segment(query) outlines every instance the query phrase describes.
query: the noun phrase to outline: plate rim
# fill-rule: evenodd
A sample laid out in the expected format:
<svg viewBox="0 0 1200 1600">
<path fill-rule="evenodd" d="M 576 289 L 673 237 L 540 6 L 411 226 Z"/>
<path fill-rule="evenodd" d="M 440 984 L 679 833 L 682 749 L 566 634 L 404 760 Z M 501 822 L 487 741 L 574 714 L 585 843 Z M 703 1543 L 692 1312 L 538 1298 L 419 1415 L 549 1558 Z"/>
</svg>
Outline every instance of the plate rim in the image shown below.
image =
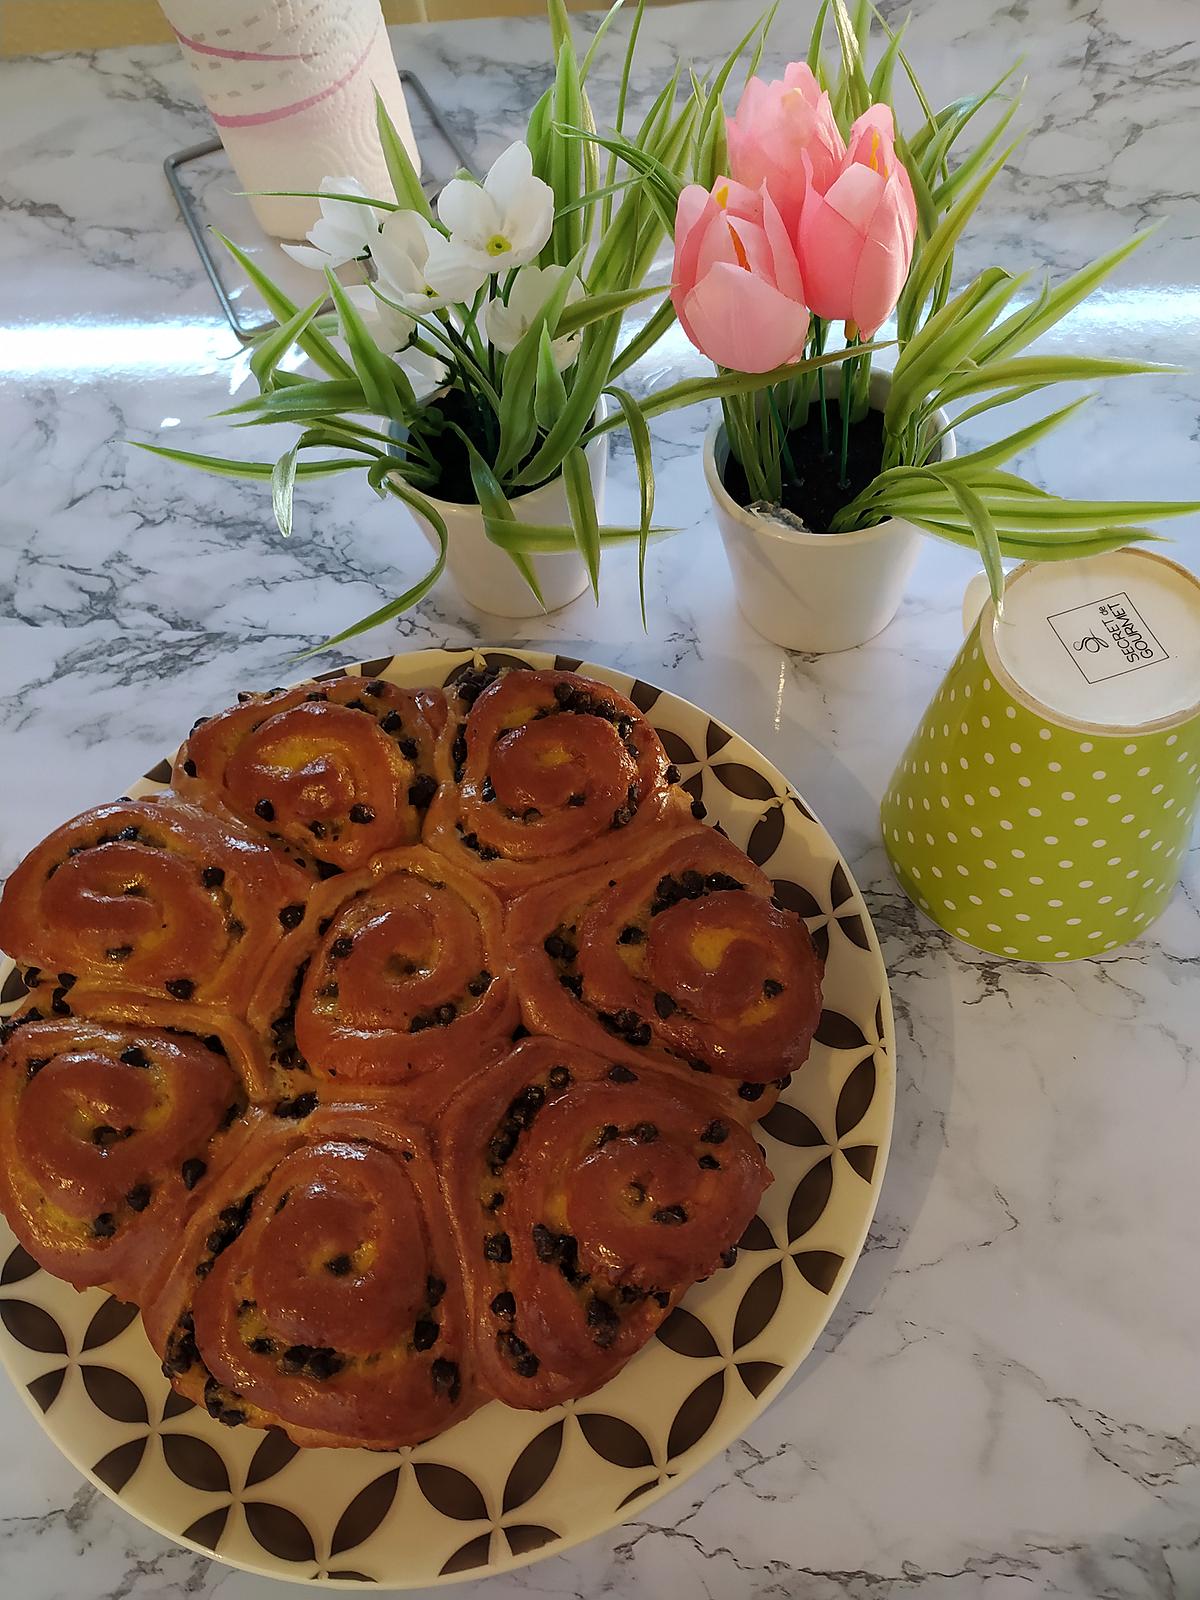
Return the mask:
<svg viewBox="0 0 1200 1600">
<path fill-rule="evenodd" d="M 236 1571 L 313 1588 L 381 1593 L 450 1586 L 515 1572 L 547 1558 L 564 1555 L 638 1518 L 731 1447 L 773 1405 L 807 1361 L 838 1306 L 859 1262 L 878 1209 L 894 1134 L 897 1081 L 897 1043 L 890 980 L 879 938 L 864 894 L 832 833 L 783 771 L 728 723 L 684 696 L 624 669 L 584 659 L 569 667 L 557 665 L 577 658 L 523 643 L 476 643 L 395 650 L 390 656 L 356 659 L 294 681 L 328 681 L 362 674 L 368 666 L 382 673 L 399 659 L 441 670 L 450 658 L 479 657 L 494 654 L 525 658 L 537 670 L 568 670 L 586 676 L 597 673 L 635 680 L 713 723 L 743 743 L 763 769 L 783 783 L 783 801 L 794 800 L 830 843 L 863 917 L 869 953 L 881 974 L 881 1026 L 879 1043 L 888 1062 L 884 1126 L 870 1183 L 870 1204 L 825 1298 L 825 1314 L 804 1346 L 754 1397 L 750 1417 L 737 1417 L 709 1427 L 703 1438 L 703 1451 L 680 1472 L 669 1475 L 616 1509 L 612 1519 L 573 1535 L 565 1535 L 520 1554 L 513 1553 L 466 1570 L 417 1579 L 359 1579 L 310 1576 L 265 1567 L 196 1542 L 127 1504 L 123 1490 L 107 1486 L 47 1425 L 47 1417 L 9 1362 L 7 1338 L 0 1337 L 0 1365 L 48 1440 L 83 1477 L 129 1517 L 174 1544 Z M 0 977 L 17 966 L 15 960 L 0 951 Z M 147 772 L 132 783 L 130 792 L 145 780 L 154 781 Z"/>
</svg>

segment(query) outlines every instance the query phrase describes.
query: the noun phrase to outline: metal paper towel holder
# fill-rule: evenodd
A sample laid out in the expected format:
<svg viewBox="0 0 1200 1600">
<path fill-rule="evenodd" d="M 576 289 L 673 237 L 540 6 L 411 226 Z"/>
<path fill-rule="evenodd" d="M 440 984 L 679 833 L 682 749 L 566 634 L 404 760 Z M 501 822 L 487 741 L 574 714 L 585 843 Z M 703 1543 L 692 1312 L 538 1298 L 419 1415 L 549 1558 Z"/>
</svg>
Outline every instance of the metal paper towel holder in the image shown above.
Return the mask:
<svg viewBox="0 0 1200 1600">
<path fill-rule="evenodd" d="M 241 343 L 247 344 L 278 324 L 268 317 L 249 326 L 241 320 L 219 272 L 217 260 L 210 246 L 205 224 L 197 211 L 194 199 L 182 182 L 179 170 L 189 163 L 220 151 L 223 147 L 220 139 L 215 137 L 169 155 L 163 163 L 164 171 L 182 217 L 222 311 L 232 330 Z M 400 69 L 399 78 L 406 91 L 411 91 L 424 110 L 432 126 L 448 146 L 461 168 L 473 173 L 471 160 L 460 140 L 419 78 L 411 71 Z M 333 309 L 328 301 L 325 309 Z"/>
</svg>

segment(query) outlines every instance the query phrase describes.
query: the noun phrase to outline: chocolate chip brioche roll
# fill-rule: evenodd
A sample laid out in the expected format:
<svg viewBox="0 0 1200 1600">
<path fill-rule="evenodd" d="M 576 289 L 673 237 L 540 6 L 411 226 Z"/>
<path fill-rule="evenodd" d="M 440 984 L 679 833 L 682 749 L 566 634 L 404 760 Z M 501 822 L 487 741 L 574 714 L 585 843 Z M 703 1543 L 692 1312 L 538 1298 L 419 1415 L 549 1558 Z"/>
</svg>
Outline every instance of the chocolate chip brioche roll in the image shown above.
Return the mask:
<svg viewBox="0 0 1200 1600">
<path fill-rule="evenodd" d="M 200 721 L 180 751 L 171 782 L 188 799 L 227 810 L 251 828 L 331 869 L 347 870 L 364 864 L 373 853 L 415 842 L 436 785 L 433 775 L 434 745 L 445 719 L 445 699 L 438 690 L 404 690 L 385 680 L 348 677 L 325 683 L 312 682 L 264 695 L 246 695 L 240 705 Z"/>
<path fill-rule="evenodd" d="M 712 828 L 690 825 L 671 832 L 641 855 L 618 867 L 603 867 L 526 895 L 512 906 L 507 925 L 517 965 L 525 1024 L 533 1031 L 567 1037 L 600 1051 L 617 1044 L 635 1052 L 659 1053 L 741 1083 L 741 1095 L 762 1114 L 766 1088 L 804 1065 L 820 1014 L 822 967 L 803 920 L 774 901 L 771 882 L 735 845 Z"/>
<path fill-rule="evenodd" d="M 513 1406 L 536 1409 L 593 1392 L 643 1346 L 689 1286 L 731 1261 L 771 1174 L 747 1129 L 717 1110 L 702 1078 L 683 1080 L 646 1068 L 636 1072 L 576 1046 L 541 1037 L 522 1041 L 503 1064 L 459 1092 L 436 1133 L 444 1185 L 450 1194 L 470 1307 L 480 1383 L 490 1394 Z"/>
<path fill-rule="evenodd" d="M 317 1109 L 268 1118 L 194 1219 L 166 1284 L 143 1318 L 171 1382 L 225 1425 L 280 1426 L 298 1445 L 395 1449 L 432 1437 L 475 1408 L 482 1400 L 473 1380 L 457 1254 L 425 1135 L 383 1103 Z"/>
<path fill-rule="evenodd" d="M 50 992 L 49 1009 L 60 1016 L 86 1007 L 87 991 L 209 1005 L 236 1012 L 245 1005 L 264 961 L 289 936 L 285 908 L 305 903 L 313 878 L 234 821 L 172 798 L 120 801 L 92 809 L 55 830 L 20 863 L 0 896 L 0 945 L 21 962 L 40 969 L 35 976 Z"/>
<path fill-rule="evenodd" d="M 686 797 L 671 785 L 672 770 L 657 735 L 632 703 L 613 689 L 569 672 L 513 670 L 500 675 L 467 675 L 450 688 L 450 713 L 437 757 L 442 786 L 430 809 L 424 836 L 426 843 L 507 896 L 599 861 L 620 859 L 665 821 L 688 814 Z"/>
<path fill-rule="evenodd" d="M 114 1027 L 73 1019 L 6 1025 L 0 1055 L 0 1206 L 23 1247 L 47 1270 L 79 1288 L 102 1284 L 123 1299 L 141 1300 L 167 1272 L 182 1226 L 249 1132 L 246 1088 L 222 1038 L 133 1026 Z"/>
</svg>

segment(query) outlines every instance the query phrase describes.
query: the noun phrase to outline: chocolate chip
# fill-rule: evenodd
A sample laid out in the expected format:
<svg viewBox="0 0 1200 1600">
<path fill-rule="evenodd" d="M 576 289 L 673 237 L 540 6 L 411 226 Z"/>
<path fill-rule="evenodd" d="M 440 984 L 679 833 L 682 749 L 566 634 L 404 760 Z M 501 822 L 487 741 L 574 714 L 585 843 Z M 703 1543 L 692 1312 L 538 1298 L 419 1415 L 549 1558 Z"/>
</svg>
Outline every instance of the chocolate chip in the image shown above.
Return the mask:
<svg viewBox="0 0 1200 1600">
<path fill-rule="evenodd" d="M 551 1088 L 560 1091 L 570 1086 L 572 1080 L 570 1072 L 565 1066 L 558 1065 L 550 1069 L 548 1076 L 548 1083 Z"/>
<path fill-rule="evenodd" d="M 479 856 L 482 861 L 492 861 L 500 858 L 501 851 L 491 846 L 484 845 L 479 848 Z"/>
<path fill-rule="evenodd" d="M 416 1351 L 423 1352 L 431 1348 L 437 1341 L 440 1331 L 439 1324 L 429 1319 L 423 1318 L 416 1323 L 413 1332 L 413 1346 Z"/>
<path fill-rule="evenodd" d="M 430 1019 L 426 1016 L 421 1014 L 417 1014 L 410 1020 L 408 1030 L 410 1034 L 420 1033 L 432 1025 Z"/>
<path fill-rule="evenodd" d="M 654 1006 L 656 1013 L 661 1020 L 668 1020 L 678 1009 L 677 1004 L 671 996 L 664 992 L 657 992 L 654 998 Z"/>
<path fill-rule="evenodd" d="M 410 737 L 399 739 L 398 744 L 399 753 L 407 760 L 414 763 L 419 757 L 419 747 L 416 741 Z"/>
<path fill-rule="evenodd" d="M 578 953 L 576 946 L 557 932 L 550 935 L 544 942 L 544 950 L 552 959 L 564 961 L 574 961 Z"/>
<path fill-rule="evenodd" d="M 186 1189 L 191 1191 L 205 1174 L 207 1170 L 207 1163 L 199 1158 L 190 1158 L 181 1165 L 181 1177 Z"/>
<path fill-rule="evenodd" d="M 686 1211 L 682 1205 L 673 1204 L 656 1209 L 651 1215 L 652 1221 L 665 1225 L 680 1225 L 686 1223 L 688 1219 Z"/>
<path fill-rule="evenodd" d="M 753 1102 L 761 1098 L 765 1091 L 765 1084 L 759 1083 L 743 1082 L 739 1087 L 737 1092 L 739 1097 L 746 1101 Z"/>
<path fill-rule="evenodd" d="M 297 927 L 303 919 L 304 913 L 304 906 L 300 904 L 292 904 L 284 907 L 279 913 L 278 919 L 285 930 L 291 930 Z"/>
<path fill-rule="evenodd" d="M 275 1105 L 275 1115 L 281 1118 L 297 1120 L 307 1117 L 318 1107 L 318 1096 L 313 1091 L 307 1091 L 293 1098 L 280 1101 Z"/>
<path fill-rule="evenodd" d="M 440 1303 L 446 1292 L 446 1282 L 433 1274 L 427 1277 L 426 1291 L 427 1299 L 430 1307 L 435 1307 Z"/>
<path fill-rule="evenodd" d="M 665 779 L 668 784 L 675 784 L 679 783 L 681 775 L 679 767 L 674 764 L 669 764 L 665 773 Z"/>
<path fill-rule="evenodd" d="M 733 1266 L 737 1259 L 738 1253 L 738 1247 L 735 1244 L 721 1253 L 720 1259 L 723 1266 L 728 1267 Z"/>
<path fill-rule="evenodd" d="M 496 792 L 490 776 L 485 776 L 480 789 L 480 798 L 483 803 L 491 804 L 496 800 Z"/>
<path fill-rule="evenodd" d="M 244 924 L 239 920 L 235 918 L 230 918 L 226 924 L 226 931 L 230 938 L 236 941 L 244 936 L 246 930 Z"/>
<path fill-rule="evenodd" d="M 226 1051 L 223 1042 L 219 1036 L 215 1034 L 211 1034 L 203 1037 L 201 1041 L 207 1050 L 213 1053 L 225 1055 Z"/>
<path fill-rule="evenodd" d="M 611 1305 L 598 1296 L 592 1296 L 588 1303 L 586 1314 L 587 1325 L 592 1331 L 592 1339 L 600 1349 L 608 1349 L 615 1341 L 620 1328 L 620 1316 Z"/>
<path fill-rule="evenodd" d="M 427 808 L 437 792 L 437 781 L 430 776 L 424 775 L 417 778 L 408 791 L 408 803 L 418 809 Z"/>
<path fill-rule="evenodd" d="M 268 822 L 273 821 L 275 817 L 275 811 L 272 802 L 265 797 L 257 801 L 254 808 L 256 815 L 261 819 Z"/>
<path fill-rule="evenodd" d="M 98 1238 L 109 1238 L 116 1234 L 117 1228 L 115 1218 L 111 1212 L 102 1212 L 93 1219 L 92 1226 L 92 1234 Z"/>
<path fill-rule="evenodd" d="M 700 898 L 704 891 L 704 879 L 702 874 L 694 869 L 686 869 L 681 876 L 680 885 L 684 895 L 690 899 Z"/>
<path fill-rule="evenodd" d="M 646 1144 L 655 1142 L 659 1136 L 659 1131 L 656 1125 L 647 1121 L 643 1121 L 635 1125 L 631 1130 L 633 1137 L 641 1143 Z"/>
<path fill-rule="evenodd" d="M 619 830 L 627 826 L 633 819 L 634 811 L 630 806 L 626 805 L 617 809 L 613 814 L 610 827 L 614 830 Z"/>
<path fill-rule="evenodd" d="M 58 973 L 59 984 L 63 991 L 68 991 L 73 987 L 77 980 L 75 975 L 67 972 Z"/>
<path fill-rule="evenodd" d="M 36 1058 L 29 1058 L 26 1063 L 26 1074 L 28 1080 L 32 1080 L 49 1062 L 50 1058 L 46 1057 Z"/>
<path fill-rule="evenodd" d="M 374 679 L 367 683 L 363 688 L 363 692 L 369 696 L 374 697 L 378 697 L 384 694 L 387 686 L 382 680 Z"/>
<path fill-rule="evenodd" d="M 621 1084 L 627 1084 L 637 1081 L 637 1073 L 623 1064 L 614 1064 L 609 1070 L 607 1075 L 610 1081 Z"/>
<path fill-rule="evenodd" d="M 586 803 L 586 794 L 579 792 L 574 792 L 568 798 L 567 805 L 572 808 L 582 808 Z"/>
<path fill-rule="evenodd" d="M 730 1131 L 727 1124 L 719 1120 L 713 1120 L 702 1131 L 700 1135 L 700 1142 L 709 1144 L 719 1145 L 727 1139 Z"/>
<path fill-rule="evenodd" d="M 149 1058 L 141 1048 L 135 1045 L 130 1045 L 121 1052 L 119 1058 L 121 1062 L 129 1066 L 142 1069 L 148 1068 L 151 1064 Z"/>
<path fill-rule="evenodd" d="M 325 691 L 315 690 L 308 693 L 305 697 L 306 702 L 314 703 L 317 702 L 323 702 L 328 699 L 328 695 Z"/>
<path fill-rule="evenodd" d="M 190 758 L 186 758 L 182 764 L 183 770 L 188 777 L 194 778 L 197 774 L 197 769 L 195 761 Z"/>
<path fill-rule="evenodd" d="M 277 1347 L 274 1340 L 265 1336 L 258 1336 L 251 1339 L 248 1344 L 248 1349 L 253 1353 L 261 1355 L 270 1355 L 275 1353 Z"/>
<path fill-rule="evenodd" d="M 215 888 L 220 886 L 224 883 L 225 873 L 221 867 L 209 866 L 203 869 L 201 873 L 201 880 L 204 887 L 209 888 Z"/>
<path fill-rule="evenodd" d="M 549 1264 L 557 1259 L 559 1252 L 559 1236 L 543 1223 L 538 1223 L 532 1227 L 532 1239 L 535 1253 L 540 1263 Z"/>
<path fill-rule="evenodd" d="M 127 959 L 133 952 L 133 947 L 129 945 L 121 945 L 123 946 L 111 947 L 106 950 L 106 958 L 111 961 L 122 961 Z"/>
<path fill-rule="evenodd" d="M 553 690 L 554 696 L 559 706 L 565 709 L 576 700 L 576 689 L 570 682 L 560 681 L 554 685 Z"/>
<path fill-rule="evenodd" d="M 516 1304 L 514 1295 L 508 1291 L 502 1291 L 493 1298 L 490 1304 L 490 1308 L 493 1314 L 499 1317 L 510 1319 L 516 1316 Z"/>
<path fill-rule="evenodd" d="M 65 988 L 57 987 L 52 991 L 51 1004 L 52 1014 L 66 1016 L 71 1015 L 71 1009 L 65 999 Z"/>
<path fill-rule="evenodd" d="M 120 1129 L 106 1123 L 93 1128 L 91 1137 L 93 1144 L 103 1149 L 107 1148 L 130 1137 L 135 1130 L 131 1127 Z"/>
<path fill-rule="evenodd" d="M 187 978 L 168 979 L 164 986 L 170 995 L 177 1000 L 186 1001 L 192 997 L 195 987 L 194 981 Z"/>
<path fill-rule="evenodd" d="M 350 1255 L 342 1253 L 327 1260 L 324 1264 L 325 1270 L 332 1275 L 339 1277 L 347 1275 L 351 1272 L 353 1264 Z"/>
<path fill-rule="evenodd" d="M 485 969 L 467 983 L 467 992 L 474 997 L 480 997 L 486 992 L 493 980 L 491 973 Z"/>
<path fill-rule="evenodd" d="M 485 1258 L 493 1263 L 504 1264 L 510 1263 L 512 1259 L 511 1242 L 508 1234 L 502 1232 L 485 1236 L 483 1250 Z"/>
<path fill-rule="evenodd" d="M 602 1127 L 597 1134 L 595 1143 L 597 1148 L 603 1148 L 605 1145 L 618 1137 L 618 1130 L 616 1126 L 611 1123 Z"/>
<path fill-rule="evenodd" d="M 668 1291 L 660 1290 L 651 1291 L 650 1296 L 660 1308 L 666 1308 L 670 1301 L 670 1295 Z"/>
<path fill-rule="evenodd" d="M 285 1350 L 281 1358 L 281 1364 L 284 1371 L 291 1374 L 297 1373 L 303 1369 L 313 1353 L 313 1347 L 301 1344 L 289 1347 Z"/>
<path fill-rule="evenodd" d="M 339 985 L 335 982 L 331 982 L 324 985 L 317 990 L 317 997 L 322 999 L 335 1000 L 339 997 Z"/>
<path fill-rule="evenodd" d="M 449 1001 L 439 1006 L 434 1014 L 437 1024 L 443 1026 L 449 1025 L 457 1018 L 457 1006 Z"/>
<path fill-rule="evenodd" d="M 461 1391 L 459 1371 L 457 1364 L 444 1358 L 438 1358 L 433 1361 L 431 1368 L 431 1377 L 436 1392 L 444 1394 L 452 1401 L 457 1399 Z"/>
<path fill-rule="evenodd" d="M 307 824 L 308 829 L 317 840 L 323 839 L 326 835 L 326 827 L 323 821 L 319 820 L 313 820 Z"/>
<path fill-rule="evenodd" d="M 704 1153 L 698 1159 L 698 1166 L 703 1170 L 720 1170 L 720 1164 L 716 1157 L 708 1153 Z"/>
<path fill-rule="evenodd" d="M 583 980 L 582 975 L 567 973 L 560 976 L 559 981 L 561 986 L 566 989 L 577 999 L 582 999 L 583 993 Z"/>
<path fill-rule="evenodd" d="M 484 1209 L 490 1212 L 494 1212 L 503 1204 L 505 1196 L 501 1191 L 493 1191 L 488 1201 L 484 1203 Z"/>
<path fill-rule="evenodd" d="M 117 841 L 124 842 L 133 842 L 139 840 L 139 829 L 136 825 L 130 824 L 119 830 L 114 837 Z"/>
<path fill-rule="evenodd" d="M 345 1359 L 330 1348 L 323 1347 L 314 1351 L 305 1365 L 305 1373 L 316 1380 L 325 1380 L 334 1375 L 344 1367 Z"/>
<path fill-rule="evenodd" d="M 774 998 L 781 994 L 784 989 L 784 985 L 777 980 L 769 978 L 763 981 L 762 989 L 764 996 L 768 998 Z"/>
<path fill-rule="evenodd" d="M 707 815 L 707 809 L 703 802 L 699 800 L 694 800 L 691 805 L 691 811 L 692 817 L 696 820 L 704 820 Z"/>
<path fill-rule="evenodd" d="M 740 891 L 744 889 L 744 884 L 730 875 L 722 872 L 714 872 L 707 875 L 705 885 L 708 890 L 714 892 L 731 891 Z"/>
<path fill-rule="evenodd" d="M 380 727 L 385 733 L 392 735 L 400 732 L 402 728 L 402 719 L 400 713 L 394 709 L 390 709 L 380 721 Z"/>
<path fill-rule="evenodd" d="M 360 825 L 367 825 L 373 823 L 377 817 L 373 808 L 363 803 L 356 803 L 350 807 L 349 817 L 352 823 Z"/>
<path fill-rule="evenodd" d="M 636 925 L 627 925 L 618 936 L 618 942 L 623 945 L 636 945 L 642 943 L 646 937 L 644 931 Z"/>
</svg>

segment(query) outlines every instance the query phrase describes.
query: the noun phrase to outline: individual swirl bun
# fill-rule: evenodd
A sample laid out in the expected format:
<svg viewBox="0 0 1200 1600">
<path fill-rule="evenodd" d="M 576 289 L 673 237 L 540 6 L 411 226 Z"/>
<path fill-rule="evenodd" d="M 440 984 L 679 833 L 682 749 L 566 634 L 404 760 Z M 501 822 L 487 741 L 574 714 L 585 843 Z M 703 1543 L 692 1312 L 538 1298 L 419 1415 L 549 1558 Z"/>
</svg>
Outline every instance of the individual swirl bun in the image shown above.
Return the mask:
<svg viewBox="0 0 1200 1600">
<path fill-rule="evenodd" d="M 742 1098 L 759 1103 L 766 1084 L 784 1078 L 805 1062 L 821 1009 L 822 966 L 803 920 L 774 901 L 772 884 L 744 853 L 711 827 L 691 825 L 671 832 L 630 862 L 594 870 L 530 893 L 513 905 L 506 925 L 518 972 L 525 1025 L 532 1031 L 566 1037 L 603 1051 L 615 1042 L 634 1051 L 662 1052 L 743 1082 Z"/>
<path fill-rule="evenodd" d="M 407 691 L 383 680 L 352 677 L 329 683 L 312 682 L 266 695 L 244 695 L 241 704 L 197 724 L 177 757 L 172 783 L 188 799 L 225 808 L 248 826 L 330 866 L 345 870 L 364 864 L 372 854 L 418 840 L 422 817 L 437 785 L 432 775 L 435 741 L 445 720 L 445 698 L 436 690 Z"/>
<path fill-rule="evenodd" d="M 118 802 L 88 811 L 54 831 L 25 858 L 9 879 L 0 900 L 0 945 L 18 960 L 59 976 L 49 1004 L 61 1015 L 85 1006 L 87 990 L 238 1008 L 245 1004 L 263 961 L 287 934 L 288 907 L 303 907 L 312 882 L 309 875 L 233 821 L 170 798 Z"/>
<path fill-rule="evenodd" d="M 173 1383 L 225 1424 L 278 1425 L 299 1445 L 395 1449 L 435 1435 L 480 1404 L 468 1350 L 466 1313 L 455 1247 L 426 1138 L 380 1105 L 324 1108 L 302 1117 L 270 1118 L 214 1187 L 190 1229 L 165 1287 L 144 1315 L 148 1333 Z"/>
<path fill-rule="evenodd" d="M 508 1404 L 533 1410 L 592 1392 L 644 1345 L 686 1289 L 732 1259 L 770 1176 L 758 1146 L 738 1122 L 715 1114 L 703 1081 L 666 1077 L 652 1067 L 637 1071 L 553 1039 L 531 1038 L 520 1043 L 504 1063 L 461 1090 L 436 1133 L 443 1180 L 452 1195 L 482 1388 Z"/>
<path fill-rule="evenodd" d="M 410 1114 L 431 1114 L 464 1076 L 475 1073 L 508 1045 L 521 1017 L 502 932 L 502 907 L 493 893 L 464 870 L 420 846 L 382 854 L 363 871 L 334 878 L 313 893 L 300 949 L 290 946 L 268 973 L 251 1011 L 279 1069 L 356 1089 L 369 1085 L 403 1089 Z"/>
<path fill-rule="evenodd" d="M 431 806 L 424 833 L 425 842 L 478 875 L 505 896 L 600 861 L 625 855 L 666 819 L 687 813 L 687 798 L 671 787 L 673 772 L 658 737 L 633 704 L 614 689 L 568 672 L 513 670 L 498 676 L 488 673 L 466 675 L 450 687 L 450 712 L 437 757 L 442 785 Z"/>
<path fill-rule="evenodd" d="M 246 1090 L 219 1036 L 198 1037 L 150 1028 L 105 1026 L 76 1019 L 6 1026 L 7 1041 L 0 1050 L 0 1205 L 23 1246 L 46 1270 L 78 1287 L 105 1285 L 123 1299 L 142 1299 L 166 1273 L 184 1220 L 247 1133 Z"/>
</svg>

